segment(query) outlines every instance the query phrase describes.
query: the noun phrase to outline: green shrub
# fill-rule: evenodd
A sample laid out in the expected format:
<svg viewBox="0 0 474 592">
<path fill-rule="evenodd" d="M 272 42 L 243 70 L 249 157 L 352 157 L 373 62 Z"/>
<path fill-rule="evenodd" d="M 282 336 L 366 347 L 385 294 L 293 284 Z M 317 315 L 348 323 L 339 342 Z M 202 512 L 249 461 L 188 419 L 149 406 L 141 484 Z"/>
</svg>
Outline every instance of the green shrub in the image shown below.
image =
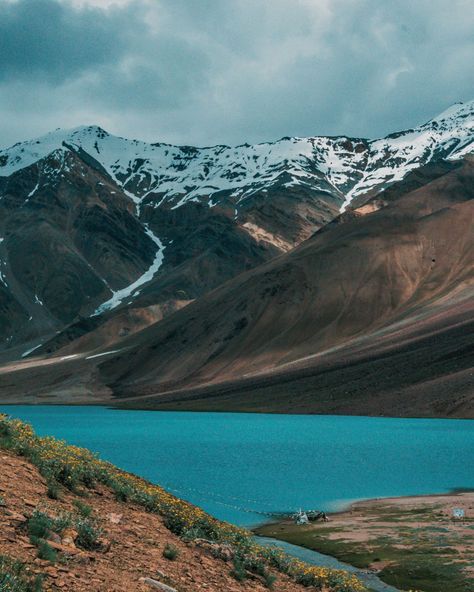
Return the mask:
<svg viewBox="0 0 474 592">
<path fill-rule="evenodd" d="M 171 544 L 167 543 L 164 548 L 163 553 L 163 557 L 164 557 L 169 560 L 174 561 L 178 557 L 179 553 L 179 551 L 177 547 Z"/>
<path fill-rule="evenodd" d="M 273 574 L 267 571 L 266 570 L 263 576 L 265 584 L 267 588 L 272 589 L 274 584 L 277 579 L 277 577 Z"/>
<path fill-rule="evenodd" d="M 91 516 L 93 512 L 93 508 L 87 504 L 86 504 L 80 500 L 76 499 L 72 502 L 82 517 L 87 518 Z"/>
<path fill-rule="evenodd" d="M 188 525 L 185 518 L 174 514 L 165 515 L 164 519 L 164 523 L 167 528 L 176 535 L 181 536 L 184 532 L 188 530 Z"/>
<path fill-rule="evenodd" d="M 53 519 L 52 530 L 56 533 L 60 534 L 67 528 L 72 525 L 72 519 L 70 514 L 66 513 L 62 513 L 57 517 Z"/>
<path fill-rule="evenodd" d="M 50 499 L 57 500 L 60 498 L 60 489 L 59 484 L 53 479 L 49 479 L 51 480 L 47 480 L 47 495 Z"/>
<path fill-rule="evenodd" d="M 14 447 L 14 431 L 10 425 L 4 422 L 0 427 L 0 447 L 4 449 L 9 450 Z"/>
<path fill-rule="evenodd" d="M 171 509 L 168 514 L 166 506 L 159 511 L 164 515 L 164 522 L 166 527 L 172 532 L 178 536 L 188 538 L 188 540 L 192 540 L 192 538 L 204 538 L 211 541 L 218 541 L 221 539 L 217 522 L 207 517 L 204 517 L 194 521 L 191 527 L 189 526 L 188 517 L 184 514 L 178 514 Z"/>
<path fill-rule="evenodd" d="M 59 461 L 50 460 L 39 462 L 39 468 L 40 472 L 43 476 L 53 478 L 58 483 L 70 490 L 75 491 L 79 483 L 78 477 L 73 468 L 67 464 Z"/>
<path fill-rule="evenodd" d="M 126 502 L 130 500 L 133 496 L 134 491 L 132 487 L 126 483 L 119 480 L 113 480 L 110 482 L 110 486 L 114 492 L 117 501 Z"/>
<path fill-rule="evenodd" d="M 239 556 L 235 556 L 233 560 L 233 569 L 231 570 L 231 574 L 237 581 L 242 582 L 246 580 L 248 576 L 246 569 L 242 560 Z"/>
<path fill-rule="evenodd" d="M 31 539 L 47 539 L 52 531 L 59 534 L 66 528 L 71 525 L 71 518 L 69 514 L 64 513 L 55 518 L 50 517 L 49 515 L 39 510 L 35 510 L 27 522 L 27 529 Z"/>
<path fill-rule="evenodd" d="M 207 537 L 208 535 L 206 531 L 198 526 L 196 527 L 188 528 L 182 531 L 180 537 L 185 541 L 192 541 L 196 539 L 205 539 L 209 540 Z"/>
<path fill-rule="evenodd" d="M 75 527 L 78 533 L 77 539 L 75 541 L 78 546 L 86 550 L 94 550 L 100 547 L 100 543 L 99 540 L 102 534 L 102 531 L 95 522 L 87 518 L 83 518 L 75 523 Z"/>
<path fill-rule="evenodd" d="M 130 494 L 130 499 L 135 503 L 143 507 L 147 512 L 160 513 L 160 507 L 159 498 L 155 495 L 144 492 L 137 490 L 133 490 Z"/>
<path fill-rule="evenodd" d="M 293 562 L 291 557 L 285 554 L 279 549 L 275 548 L 267 547 L 267 559 L 270 565 L 274 567 L 279 571 L 288 575 L 291 571 Z"/>
<path fill-rule="evenodd" d="M 53 529 L 53 520 L 46 514 L 42 512 L 36 510 L 29 519 L 27 523 L 28 534 L 29 534 L 31 539 L 46 539 L 49 535 L 49 534 Z"/>
<path fill-rule="evenodd" d="M 43 540 L 39 540 L 37 544 L 38 550 L 38 558 L 49 561 L 51 563 L 55 563 L 57 558 L 57 554 L 55 550 L 49 545 L 47 541 Z"/>
<path fill-rule="evenodd" d="M 253 555 L 245 556 L 240 558 L 246 570 L 259 575 L 263 577 L 266 573 L 266 566 L 262 558 L 258 556 Z"/>
<path fill-rule="evenodd" d="M 36 576 L 32 577 L 26 574 L 25 566 L 21 563 L 13 560 L 5 556 L 0 556 L 0 592 L 42 592 L 42 576 Z"/>
<path fill-rule="evenodd" d="M 238 581 L 242 581 L 248 577 L 248 572 L 261 576 L 266 586 L 271 589 L 276 580 L 276 576 L 270 573 L 267 568 L 267 563 L 268 559 L 258 555 L 250 553 L 247 555 L 240 553 L 234 557 L 234 567 L 231 573 Z"/>
</svg>

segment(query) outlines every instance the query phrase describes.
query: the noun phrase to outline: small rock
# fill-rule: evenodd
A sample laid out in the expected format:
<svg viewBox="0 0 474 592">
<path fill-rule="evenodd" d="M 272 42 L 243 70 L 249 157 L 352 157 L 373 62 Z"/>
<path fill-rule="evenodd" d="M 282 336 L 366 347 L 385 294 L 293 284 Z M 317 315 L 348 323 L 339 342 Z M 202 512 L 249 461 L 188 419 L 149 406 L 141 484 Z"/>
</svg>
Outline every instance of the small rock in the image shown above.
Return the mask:
<svg viewBox="0 0 474 592">
<path fill-rule="evenodd" d="M 121 514 L 113 513 L 109 513 L 108 516 L 109 521 L 114 524 L 118 524 L 121 522 L 123 515 Z"/>
<path fill-rule="evenodd" d="M 63 531 L 63 535 L 68 536 L 69 536 L 75 541 L 77 538 L 79 533 L 74 529 L 72 528 L 67 528 Z"/>
<path fill-rule="evenodd" d="M 145 577 L 141 577 L 140 581 L 149 586 L 155 589 L 160 590 L 163 592 L 177 592 L 177 590 L 169 586 L 151 578 Z"/>
<path fill-rule="evenodd" d="M 12 511 L 8 511 L 8 515 L 7 513 L 9 519 L 16 522 L 22 522 L 22 523 L 27 521 L 27 518 L 22 514 Z"/>
<path fill-rule="evenodd" d="M 61 544 L 53 541 L 52 540 L 48 541 L 49 546 L 57 550 L 66 554 L 76 554 L 81 553 L 80 550 L 75 547 L 74 543 L 71 544 L 73 545 L 68 545 L 64 543 L 64 539 L 63 539 Z"/>
<path fill-rule="evenodd" d="M 54 532 L 50 532 L 48 536 L 48 540 L 56 543 L 61 544 L 62 540 L 60 536 L 56 533 Z"/>
<path fill-rule="evenodd" d="M 63 531 L 61 543 L 69 547 L 75 547 L 75 542 L 78 536 L 78 532 L 73 529 L 69 528 Z"/>
<path fill-rule="evenodd" d="M 50 565 L 49 561 L 41 559 L 37 557 L 33 561 L 34 564 L 44 567 L 46 567 Z M 53 546 L 52 544 L 51 546 Z"/>
<path fill-rule="evenodd" d="M 195 545 L 202 549 L 215 558 L 221 559 L 225 561 L 231 561 L 234 556 L 234 552 L 231 546 L 226 544 L 221 544 L 210 541 L 203 539 L 199 538 L 194 541 Z"/>
<path fill-rule="evenodd" d="M 22 548 L 26 549 L 30 549 L 35 547 L 36 546 L 32 544 L 27 542 L 21 541 L 17 541 L 17 545 L 18 543 Z"/>
<path fill-rule="evenodd" d="M 44 572 L 53 578 L 57 578 L 58 576 L 58 569 L 52 566 L 49 566 L 44 569 Z"/>
<path fill-rule="evenodd" d="M 105 553 L 109 551 L 111 547 L 111 541 L 103 537 L 100 537 L 97 541 L 98 545 L 100 545 L 101 550 Z"/>
</svg>

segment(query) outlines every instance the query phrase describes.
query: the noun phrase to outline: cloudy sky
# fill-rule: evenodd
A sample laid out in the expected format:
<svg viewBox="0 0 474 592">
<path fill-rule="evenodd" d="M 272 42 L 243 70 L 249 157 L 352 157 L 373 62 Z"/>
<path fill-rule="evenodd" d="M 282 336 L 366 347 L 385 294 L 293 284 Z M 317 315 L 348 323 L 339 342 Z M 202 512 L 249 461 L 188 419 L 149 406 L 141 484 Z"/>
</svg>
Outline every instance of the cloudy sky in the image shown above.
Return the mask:
<svg viewBox="0 0 474 592">
<path fill-rule="evenodd" d="M 470 0 L 41 0 L 0 0 L 0 147 L 62 127 L 96 123 L 115 134 L 148 140 L 201 145 L 265 141 L 289 135 L 345 134 L 374 137 L 421 123 L 456 101 L 474 99 L 474 12 Z"/>
</svg>

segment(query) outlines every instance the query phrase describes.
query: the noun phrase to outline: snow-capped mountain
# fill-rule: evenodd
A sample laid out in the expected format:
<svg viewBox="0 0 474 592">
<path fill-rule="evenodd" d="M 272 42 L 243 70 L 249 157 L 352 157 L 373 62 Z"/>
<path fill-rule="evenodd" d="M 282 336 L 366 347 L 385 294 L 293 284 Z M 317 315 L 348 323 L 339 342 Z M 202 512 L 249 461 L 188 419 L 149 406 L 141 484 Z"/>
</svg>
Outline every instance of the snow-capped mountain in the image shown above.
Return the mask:
<svg viewBox="0 0 474 592">
<path fill-rule="evenodd" d="M 345 137 L 284 138 L 275 142 L 231 147 L 222 145 L 204 148 L 148 143 L 116 137 L 95 126 L 56 131 L 0 151 L 0 349 L 17 347 L 23 355 L 57 333 L 73 340 L 105 323 L 104 333 L 110 341 L 157 320 L 209 292 L 227 280 L 294 248 L 345 210 L 354 199 L 357 208 L 360 203 L 426 165 L 454 162 L 474 150 L 474 101 L 457 104 L 423 125 L 376 140 Z"/>
<path fill-rule="evenodd" d="M 279 185 L 286 188 L 298 186 L 331 193 L 341 201 L 341 207 L 346 208 L 354 197 L 386 186 L 401 179 L 410 171 L 436 158 L 456 159 L 473 150 L 474 134 L 474 101 L 456 104 L 423 125 L 376 140 L 344 137 L 330 137 L 286 138 L 273 142 L 232 147 L 221 145 L 204 148 L 147 143 L 113 136 L 97 126 L 81 127 L 71 130 L 57 130 L 37 139 L 19 143 L 10 148 L 0 152 L 0 175 L 7 176 L 38 161 L 58 149 L 71 150 L 86 154 L 96 160 L 136 204 L 149 203 L 156 207 L 166 203 L 174 209 L 189 201 L 203 201 L 212 207 L 224 200 L 231 201 L 238 211 L 240 204 L 257 192 Z"/>
</svg>

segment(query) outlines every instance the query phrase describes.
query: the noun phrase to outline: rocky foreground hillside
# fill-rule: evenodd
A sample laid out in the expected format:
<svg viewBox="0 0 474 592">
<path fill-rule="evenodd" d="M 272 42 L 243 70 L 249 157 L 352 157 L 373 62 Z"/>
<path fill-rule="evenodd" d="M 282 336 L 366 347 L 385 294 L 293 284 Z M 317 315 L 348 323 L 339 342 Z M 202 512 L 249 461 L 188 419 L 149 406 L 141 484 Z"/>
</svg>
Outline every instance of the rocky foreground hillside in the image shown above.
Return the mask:
<svg viewBox="0 0 474 592">
<path fill-rule="evenodd" d="M 257 546 L 247 532 L 213 519 L 201 510 L 168 494 L 163 490 L 97 459 L 90 453 L 51 439 L 36 437 L 28 426 L 0 417 L 0 586 L 6 592 L 86 592 L 115 592 L 160 590 L 164 592 L 223 592 L 256 591 L 296 592 L 310 589 L 328 592 L 365 592 L 365 588 L 355 577 L 341 571 L 309 566 L 270 549 Z"/>
</svg>

